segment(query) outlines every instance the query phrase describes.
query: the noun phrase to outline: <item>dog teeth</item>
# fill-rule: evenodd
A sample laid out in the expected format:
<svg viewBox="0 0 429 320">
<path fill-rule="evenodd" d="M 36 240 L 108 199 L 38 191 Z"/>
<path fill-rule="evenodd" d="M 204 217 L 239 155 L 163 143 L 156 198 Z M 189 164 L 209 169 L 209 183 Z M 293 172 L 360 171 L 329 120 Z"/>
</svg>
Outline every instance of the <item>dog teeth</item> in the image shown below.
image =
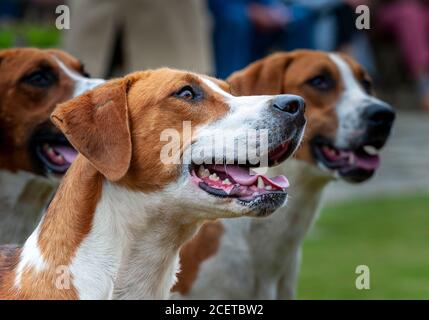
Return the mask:
<svg viewBox="0 0 429 320">
<path fill-rule="evenodd" d="M 263 189 L 265 186 L 262 178 L 260 177 L 259 176 L 257 182 L 257 186 L 259 189 Z"/>
<path fill-rule="evenodd" d="M 216 175 L 218 174 L 214 173 L 209 176 L 209 180 L 214 181 L 218 181 L 221 179 Z"/>
<path fill-rule="evenodd" d="M 232 184 L 228 178 L 227 178 L 223 180 L 222 183 L 224 185 L 231 185 Z"/>
<path fill-rule="evenodd" d="M 355 156 L 356 155 L 352 154 L 350 155 L 348 161 L 349 159 L 348 163 L 349 161 L 349 165 L 354 165 L 355 161 Z"/>
<path fill-rule="evenodd" d="M 368 146 L 364 146 L 363 149 L 367 154 L 372 155 L 376 155 L 380 152 L 375 147 L 367 145 Z"/>
<path fill-rule="evenodd" d="M 267 185 L 266 187 L 265 185 L 265 190 L 270 191 L 272 190 L 272 186 L 271 185 Z"/>
<path fill-rule="evenodd" d="M 201 165 L 198 170 L 198 176 L 201 178 L 206 178 L 210 176 L 210 171 L 208 169 L 204 168 L 205 167 Z"/>
</svg>

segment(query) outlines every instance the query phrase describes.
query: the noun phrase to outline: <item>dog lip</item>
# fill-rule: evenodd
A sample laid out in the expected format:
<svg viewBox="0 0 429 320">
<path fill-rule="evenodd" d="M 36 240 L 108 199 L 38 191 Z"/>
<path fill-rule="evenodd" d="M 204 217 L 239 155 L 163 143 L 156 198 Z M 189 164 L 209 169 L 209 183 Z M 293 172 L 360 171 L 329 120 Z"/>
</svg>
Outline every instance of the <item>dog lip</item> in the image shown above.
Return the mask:
<svg viewBox="0 0 429 320">
<path fill-rule="evenodd" d="M 44 167 L 44 170 L 50 172 L 61 174 L 64 174 L 70 166 L 72 164 L 69 162 L 65 161 L 64 164 L 57 164 L 50 160 L 43 149 L 44 148 L 40 145 L 36 147 L 36 153 L 37 157 Z"/>
<path fill-rule="evenodd" d="M 272 194 L 286 194 L 286 190 L 289 185 L 287 179 L 283 176 L 269 178 L 263 175 L 245 173 L 250 169 L 247 167 L 240 167 L 232 165 L 211 165 L 205 166 L 201 165 L 196 169 L 194 165 L 190 170 L 191 175 L 189 179 L 202 190 L 216 197 L 225 198 L 235 198 L 243 205 L 255 200 L 262 196 Z"/>
<path fill-rule="evenodd" d="M 374 152 L 368 153 L 369 148 L 373 151 L 381 149 L 376 146 L 366 143 L 353 149 L 343 149 L 335 147 L 328 139 L 318 136 L 320 137 L 313 138 L 310 144 L 312 153 L 315 160 L 329 170 L 338 172 L 344 179 L 358 182 L 363 181 L 370 177 L 378 168 L 380 164 L 380 160 L 379 155 Z"/>
<path fill-rule="evenodd" d="M 71 165 L 74 160 L 77 153 L 71 145 L 64 139 L 52 137 L 45 139 L 39 137 L 36 143 L 34 148 L 34 152 L 35 158 L 46 173 L 64 174 L 68 169 Z"/>
<path fill-rule="evenodd" d="M 265 194 L 261 195 L 251 200 L 237 200 L 240 204 L 244 206 L 249 208 L 255 217 L 264 217 L 268 216 L 273 213 L 286 202 L 288 195 L 286 192 L 271 192 L 273 193 Z"/>
</svg>

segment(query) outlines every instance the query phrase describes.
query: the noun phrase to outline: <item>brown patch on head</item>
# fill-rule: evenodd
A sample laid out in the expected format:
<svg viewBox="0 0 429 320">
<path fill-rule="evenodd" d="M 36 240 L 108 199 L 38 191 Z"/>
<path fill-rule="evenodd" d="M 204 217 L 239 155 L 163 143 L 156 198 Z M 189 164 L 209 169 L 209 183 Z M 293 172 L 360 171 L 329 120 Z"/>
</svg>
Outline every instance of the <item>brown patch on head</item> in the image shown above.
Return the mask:
<svg viewBox="0 0 429 320">
<path fill-rule="evenodd" d="M 133 77 L 143 77 L 133 83 L 128 96 L 133 149 L 133 154 L 129 174 L 126 180 L 127 185 L 146 191 L 154 191 L 177 179 L 180 173 L 180 166 L 173 164 L 162 164 L 160 157 L 162 148 L 169 142 L 160 140 L 161 134 L 166 129 L 177 131 L 182 138 L 181 145 L 183 151 L 192 141 L 196 130 L 203 125 L 213 122 L 223 116 L 229 111 L 229 107 L 225 102 L 225 98 L 211 89 L 201 81 L 200 77 L 194 74 L 166 69 L 133 75 Z M 189 85 L 196 95 L 196 99 L 188 101 L 176 95 Z M 190 121 L 192 125 L 192 134 L 188 138 L 184 132 L 184 121 Z"/>
<path fill-rule="evenodd" d="M 164 164 L 161 160 L 161 150 L 169 141 L 161 141 L 161 133 L 165 130 L 176 130 L 183 137 L 184 121 L 191 121 L 193 129 L 222 117 L 229 109 L 222 96 L 216 93 L 203 83 L 200 77 L 191 73 L 167 69 L 161 69 L 153 71 L 138 72 L 110 82 L 59 106 L 52 115 L 53 122 L 63 131 L 75 148 L 79 151 L 107 178 L 112 181 L 117 181 L 131 188 L 143 191 L 156 191 L 178 178 L 181 166 L 177 164 Z M 181 97 L 179 93 L 190 89 L 196 96 L 192 99 Z M 186 141 L 181 141 L 182 147 L 191 143 L 192 137 Z"/>
<path fill-rule="evenodd" d="M 200 265 L 206 260 L 217 253 L 218 249 L 219 249 L 221 237 L 224 231 L 223 225 L 218 221 L 216 222 L 208 222 L 203 225 L 195 236 L 182 247 L 180 252 L 181 270 L 177 275 L 178 281 L 172 289 L 172 292 L 178 292 L 183 295 L 189 293 L 192 288 L 193 283 L 197 278 Z"/>
<path fill-rule="evenodd" d="M 297 152 L 295 157 L 308 162 L 314 163 L 309 144 L 312 138 L 319 135 L 333 139 L 336 134 L 338 123 L 336 108 L 337 103 L 340 98 L 343 87 L 339 70 L 335 63 L 331 60 L 328 53 L 308 50 L 298 50 L 290 53 L 277 53 L 260 60 L 252 64 L 244 69 L 233 74 L 227 79 L 231 86 L 233 94 L 241 95 L 264 94 L 295 94 L 304 98 L 306 102 L 306 110 L 307 124 L 305 138 L 301 148 Z M 369 77 L 357 63 L 349 57 L 345 57 L 359 80 L 364 78 L 369 79 Z"/>
<path fill-rule="evenodd" d="M 6 169 L 14 171 L 23 170 L 40 173 L 41 169 L 33 163 L 29 150 L 29 142 L 35 130 L 41 125 L 49 122 L 49 116 L 57 103 L 67 100 L 71 97 L 74 89 L 74 83 L 60 68 L 54 56 L 61 60 L 67 67 L 79 73 L 83 72 L 80 62 L 63 51 L 57 50 L 44 50 L 28 48 L 0 50 L 0 169 Z"/>
</svg>

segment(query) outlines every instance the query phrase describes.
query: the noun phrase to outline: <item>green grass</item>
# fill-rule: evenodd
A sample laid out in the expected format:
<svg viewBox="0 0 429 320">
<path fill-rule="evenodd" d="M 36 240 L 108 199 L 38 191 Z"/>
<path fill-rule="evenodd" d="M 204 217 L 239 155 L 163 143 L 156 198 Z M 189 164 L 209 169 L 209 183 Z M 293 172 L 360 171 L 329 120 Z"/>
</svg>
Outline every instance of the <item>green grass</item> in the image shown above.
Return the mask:
<svg viewBox="0 0 429 320">
<path fill-rule="evenodd" d="M 298 292 L 298 299 L 429 299 L 429 195 L 417 195 L 415 196 L 384 198 L 374 200 L 350 202 L 325 208 L 319 220 L 305 242 Z M 358 265 L 367 265 L 370 269 L 370 290 L 357 290 L 355 286 L 355 270 Z"/>
<path fill-rule="evenodd" d="M 18 43 L 25 44 L 26 46 L 33 47 L 45 48 L 54 47 L 58 46 L 60 42 L 60 31 L 53 26 L 45 25 L 40 25 L 21 24 L 17 25 L 13 25 L 0 27 L 0 48 L 7 48 L 15 46 Z"/>
</svg>

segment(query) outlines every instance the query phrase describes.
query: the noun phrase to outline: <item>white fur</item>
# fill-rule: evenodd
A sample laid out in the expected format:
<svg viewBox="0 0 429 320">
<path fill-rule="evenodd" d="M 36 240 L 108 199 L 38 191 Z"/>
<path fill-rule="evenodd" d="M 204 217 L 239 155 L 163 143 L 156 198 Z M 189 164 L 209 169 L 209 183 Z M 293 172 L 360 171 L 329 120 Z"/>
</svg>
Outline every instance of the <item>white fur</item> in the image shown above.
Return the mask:
<svg viewBox="0 0 429 320">
<path fill-rule="evenodd" d="M 199 139 L 192 147 L 192 154 L 194 162 L 198 161 L 198 154 L 211 155 L 212 143 L 213 139 L 221 135 L 226 139 L 220 154 L 215 154 L 215 159 L 223 161 L 222 156 L 239 159 L 247 159 L 252 163 L 258 163 L 260 159 L 263 155 L 267 156 L 269 149 L 285 141 L 285 128 L 288 120 L 274 114 L 272 105 L 274 96 L 265 95 L 253 96 L 234 96 L 224 91 L 216 84 L 212 81 L 206 78 L 201 79 L 211 89 L 224 97 L 230 108 L 229 114 L 221 119 L 204 127 L 199 130 Z M 267 137 L 269 132 L 271 145 L 266 145 L 269 141 L 250 141 L 249 134 L 251 130 L 256 130 L 260 135 L 260 139 Z M 257 160 L 254 150 L 258 150 L 262 152 Z M 211 159 L 204 159 L 204 163 L 209 164 L 212 157 L 208 157 Z M 288 95 L 293 99 L 294 95 Z M 292 117 L 289 121 L 293 122 Z M 262 149 L 266 146 L 266 150 Z M 251 158 L 255 155 L 255 159 Z"/>
<path fill-rule="evenodd" d="M 335 144 L 339 148 L 347 148 L 355 137 L 365 130 L 365 126 L 362 115 L 366 108 L 370 107 L 373 104 L 384 104 L 383 102 L 365 92 L 361 84 L 359 84 L 350 66 L 340 55 L 333 53 L 329 55 L 331 59 L 336 65 L 340 73 L 340 77 L 342 81 L 343 91 L 341 96 L 337 104 L 337 112 L 339 123 Z"/>
<path fill-rule="evenodd" d="M 61 69 L 69 78 L 73 80 L 75 85 L 74 90 L 73 97 L 79 96 L 79 95 L 100 85 L 104 83 L 105 81 L 104 79 L 88 78 L 84 77 L 78 73 L 73 70 L 69 69 L 61 60 L 54 56 L 53 56 L 56 61 Z"/>
<path fill-rule="evenodd" d="M 40 225 L 39 225 L 27 240 L 24 245 L 21 252 L 19 261 L 18 265 L 16 269 L 15 283 L 14 284 L 16 288 L 20 288 L 21 284 L 22 276 L 25 271 L 31 268 L 37 273 L 42 271 L 48 266 L 44 259 L 38 244 L 38 240 Z"/>
<path fill-rule="evenodd" d="M 146 299 L 164 299 L 169 296 L 169 292 L 175 281 L 175 276 L 178 266 L 178 248 L 180 244 L 177 240 L 178 229 L 184 224 L 193 220 L 181 219 L 179 213 L 182 209 L 174 206 L 177 201 L 174 190 L 181 187 L 178 182 L 168 186 L 161 193 L 146 194 L 139 192 L 134 192 L 105 181 L 103 185 L 102 196 L 96 210 L 95 217 L 92 230 L 80 246 L 70 267 L 70 271 L 74 279 L 73 283 L 79 294 L 79 299 L 105 299 L 114 298 L 125 299 L 135 297 Z M 190 229 L 191 233 L 184 236 L 189 238 L 195 229 Z M 167 200 L 170 195 L 172 200 Z"/>
</svg>

